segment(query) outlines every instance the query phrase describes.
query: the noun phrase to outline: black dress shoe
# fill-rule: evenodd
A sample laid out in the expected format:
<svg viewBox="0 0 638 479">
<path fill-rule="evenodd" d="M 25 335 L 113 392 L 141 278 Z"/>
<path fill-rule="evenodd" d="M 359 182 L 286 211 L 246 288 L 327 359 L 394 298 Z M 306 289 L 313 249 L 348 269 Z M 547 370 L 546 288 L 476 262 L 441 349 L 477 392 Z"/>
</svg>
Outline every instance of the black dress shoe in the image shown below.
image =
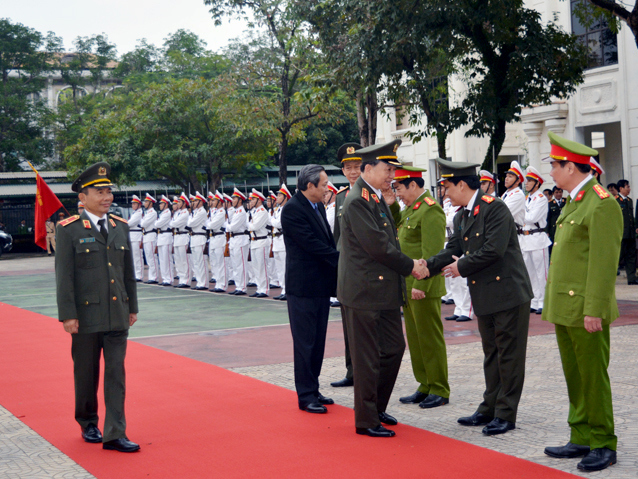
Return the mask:
<svg viewBox="0 0 638 479">
<path fill-rule="evenodd" d="M 172 286 L 172 283 L 162 283 L 162 286 L 166 286 L 164 287 L 168 286 L 168 287 Z"/>
<path fill-rule="evenodd" d="M 235 295 L 238 290 L 233 290 L 235 291 L 228 292 L 229 295 Z"/>
<path fill-rule="evenodd" d="M 372 437 L 391 437 L 395 436 L 395 432 L 387 429 L 381 425 L 379 425 L 374 428 L 356 428 L 356 433 L 360 435 L 366 435 Z"/>
<path fill-rule="evenodd" d="M 456 320 L 460 317 L 456 315 L 451 315 L 453 316 L 448 316 L 443 319 L 447 320 Z"/>
<path fill-rule="evenodd" d="M 90 424 L 82 430 L 82 437 L 85 442 L 92 443 L 101 443 L 103 439 L 102 435 L 100 431 L 96 425 Z"/>
<path fill-rule="evenodd" d="M 181 283 L 176 286 L 178 288 L 189 288 L 191 287 L 187 284 L 185 283 Z"/>
<path fill-rule="evenodd" d="M 254 297 L 261 298 L 267 298 L 269 297 L 268 294 L 264 293 L 256 293 L 258 294 Z"/>
<path fill-rule="evenodd" d="M 442 304 L 446 304 L 446 300 L 445 299 L 441 299 Z"/>
<path fill-rule="evenodd" d="M 269 289 L 280 289 L 281 287 L 281 286 L 270 284 L 269 287 Z"/>
<path fill-rule="evenodd" d="M 482 433 L 488 436 L 503 434 L 511 430 L 515 429 L 515 423 L 496 417 L 489 423 L 483 428 Z"/>
<path fill-rule="evenodd" d="M 459 418 L 457 422 L 462 425 L 467 426 L 477 426 L 487 424 L 493 420 L 493 418 L 485 415 L 479 412 L 475 412 L 472 416 Z"/>
<path fill-rule="evenodd" d="M 146 281 L 145 284 L 158 284 L 158 282 L 154 280 L 148 280 L 150 281 Z"/>
<path fill-rule="evenodd" d="M 455 303 L 456 302 L 452 299 L 448 299 L 445 304 L 450 305 L 454 305 Z"/>
<path fill-rule="evenodd" d="M 216 283 L 216 279 L 215 278 L 211 278 L 209 282 L 210 283 Z"/>
<path fill-rule="evenodd" d="M 342 304 L 338 301 L 332 301 L 330 304 L 331 307 L 340 307 L 341 305 Z"/>
<path fill-rule="evenodd" d="M 199 291 L 204 290 L 208 290 L 208 288 L 203 286 L 196 286 L 198 287 L 193 287 L 190 289 Z"/>
<path fill-rule="evenodd" d="M 229 286 L 233 286 L 235 285 L 235 281 L 233 280 L 229 280 L 228 283 Z"/>
<path fill-rule="evenodd" d="M 445 405 L 449 403 L 449 398 L 445 398 L 434 394 L 429 394 L 426 399 L 419 403 L 419 408 L 433 408 Z"/>
<path fill-rule="evenodd" d="M 536 309 L 532 308 L 530 308 L 530 313 L 536 313 Z"/>
<path fill-rule="evenodd" d="M 327 408 L 318 402 L 314 402 L 308 404 L 304 406 L 300 406 L 299 408 L 304 411 L 311 413 L 322 414 L 327 413 Z"/>
<path fill-rule="evenodd" d="M 539 315 L 543 314 L 542 313 L 542 308 L 540 308 L 536 310 L 536 314 Z"/>
<path fill-rule="evenodd" d="M 272 298 L 275 300 L 280 300 L 280 299 L 282 295 L 279 295 Z"/>
<path fill-rule="evenodd" d="M 258 297 L 258 293 L 256 292 L 254 293 L 248 296 L 251 297 Z"/>
<path fill-rule="evenodd" d="M 385 412 L 381 412 L 380 414 L 379 412 L 379 419 L 382 423 L 387 425 L 394 426 L 398 424 L 398 423 L 397 419 L 390 415 Z"/>
<path fill-rule="evenodd" d="M 628 285 L 638 285 L 638 280 L 633 280 L 635 281 L 630 281 L 629 280 Z"/>
<path fill-rule="evenodd" d="M 247 282 L 247 287 L 257 287 L 257 284 L 255 283 L 249 282 L 248 284 Z"/>
<path fill-rule="evenodd" d="M 284 294 L 283 294 L 278 298 L 282 301 L 286 301 L 287 299 L 286 295 Z"/>
<path fill-rule="evenodd" d="M 140 279 L 136 279 L 136 282 L 141 282 L 144 280 Z"/>
<path fill-rule="evenodd" d="M 140 450 L 140 446 L 132 441 L 125 437 L 103 443 L 103 449 L 110 450 L 115 450 L 121 452 L 135 452 Z"/>
<path fill-rule="evenodd" d="M 428 395 L 419 391 L 416 391 L 415 393 L 409 396 L 401 397 L 399 399 L 400 402 L 404 404 L 417 404 L 421 402 L 426 399 Z"/>
<path fill-rule="evenodd" d="M 326 397 L 319 393 L 318 396 L 318 403 L 322 405 L 332 405 L 334 404 L 334 400 L 331 398 Z"/>
<path fill-rule="evenodd" d="M 220 288 L 214 288 L 214 289 L 210 291 L 217 293 L 221 293 L 225 292 L 225 290 Z"/>
<path fill-rule="evenodd" d="M 347 387 L 355 385 L 352 379 L 344 378 L 344 379 L 330 383 L 331 386 L 336 388 L 341 387 Z"/>
<path fill-rule="evenodd" d="M 577 467 L 579 470 L 590 471 L 597 471 L 605 469 L 617 462 L 617 452 L 607 448 L 597 448 L 592 450 L 578 463 Z"/>
<path fill-rule="evenodd" d="M 557 458 L 573 458 L 582 456 L 586 456 L 590 451 L 590 446 L 579 445 L 568 442 L 565 446 L 553 447 L 547 447 L 544 449 L 544 453 L 549 456 Z"/>
<path fill-rule="evenodd" d="M 247 293 L 244 291 L 239 290 L 238 292 L 237 290 L 233 293 L 238 296 L 242 295 L 246 295 Z"/>
<path fill-rule="evenodd" d="M 456 322 L 464 322 L 471 321 L 471 318 L 467 316 L 463 315 L 456 318 Z"/>
</svg>

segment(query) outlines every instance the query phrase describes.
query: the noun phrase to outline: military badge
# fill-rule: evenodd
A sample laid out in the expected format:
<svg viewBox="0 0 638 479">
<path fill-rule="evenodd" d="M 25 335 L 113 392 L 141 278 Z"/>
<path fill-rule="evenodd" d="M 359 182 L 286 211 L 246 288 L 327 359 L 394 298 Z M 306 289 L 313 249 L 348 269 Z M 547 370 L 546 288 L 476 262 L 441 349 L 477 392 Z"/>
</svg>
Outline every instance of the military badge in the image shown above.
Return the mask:
<svg viewBox="0 0 638 479">
<path fill-rule="evenodd" d="M 369 201 L 369 193 L 367 189 L 363 188 L 362 191 L 362 197 L 368 201 Z"/>
<path fill-rule="evenodd" d="M 473 215 L 474 216 L 476 216 L 479 212 L 479 207 L 478 205 L 474 208 Z"/>
<path fill-rule="evenodd" d="M 355 148 L 351 146 L 349 147 L 347 147 L 347 154 L 354 154 L 355 150 Z"/>
<path fill-rule="evenodd" d="M 597 184 L 593 186 L 593 188 L 597 194 L 601 199 L 604 199 L 610 196 L 599 184 Z"/>
<path fill-rule="evenodd" d="M 414 205 L 413 210 L 417 210 L 420 206 L 422 203 L 420 202 L 418 202 Z"/>
<path fill-rule="evenodd" d="M 115 228 L 116 226 L 115 221 L 114 223 L 113 219 L 109 219 L 109 221 L 111 225 L 111 226 Z"/>
<path fill-rule="evenodd" d="M 105 167 L 100 167 L 98 170 L 98 175 L 102 176 L 106 176 L 107 172 Z"/>
<path fill-rule="evenodd" d="M 580 201 L 584 195 L 585 193 L 585 191 L 583 190 L 579 192 L 575 198 L 574 201 Z"/>
<path fill-rule="evenodd" d="M 429 197 L 425 197 L 424 200 L 429 206 L 432 206 L 436 204 L 436 201 L 433 199 Z"/>
<path fill-rule="evenodd" d="M 375 202 L 377 203 L 381 202 L 380 201 L 376 194 L 373 194 L 371 195 Z"/>
<path fill-rule="evenodd" d="M 490 203 L 494 201 L 496 199 L 492 196 L 487 195 L 483 195 L 481 199 L 489 204 Z"/>
<path fill-rule="evenodd" d="M 91 229 L 91 224 L 89 220 L 83 220 L 83 224 L 85 229 Z"/>
<path fill-rule="evenodd" d="M 88 243 L 92 243 L 95 242 L 95 238 L 94 237 L 90 237 L 88 238 L 82 238 L 79 240 L 80 244 Z"/>
<path fill-rule="evenodd" d="M 399 145 L 398 143 L 394 145 L 393 152 L 395 152 L 395 154 L 398 149 Z"/>
</svg>

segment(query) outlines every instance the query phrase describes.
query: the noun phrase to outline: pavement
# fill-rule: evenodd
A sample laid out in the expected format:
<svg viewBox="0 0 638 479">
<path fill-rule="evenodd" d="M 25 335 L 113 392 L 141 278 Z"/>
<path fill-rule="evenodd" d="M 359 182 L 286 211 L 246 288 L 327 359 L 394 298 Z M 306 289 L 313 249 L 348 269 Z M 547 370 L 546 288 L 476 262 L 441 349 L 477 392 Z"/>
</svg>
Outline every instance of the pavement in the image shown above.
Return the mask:
<svg viewBox="0 0 638 479">
<path fill-rule="evenodd" d="M 457 418 L 474 412 L 481 399 L 484 386 L 482 370 L 482 353 L 476 320 L 465 323 L 444 321 L 451 392 L 450 405 L 424 411 L 416 405 L 402 405 L 397 398 L 413 393 L 417 387 L 412 374 L 409 355 L 406 351 L 388 411 L 403 423 L 585 477 L 608 478 L 635 478 L 638 467 L 638 411 L 633 407 L 638 383 L 638 358 L 635 353 L 638 347 L 638 288 L 627 285 L 622 272 L 615 286 L 621 314 L 611 330 L 612 346 L 609 373 L 611 377 L 618 448 L 618 464 L 604 471 L 585 474 L 576 470 L 578 459 L 560 460 L 543 455 L 544 446 L 565 444 L 569 436 L 567 422 L 568 403 L 565 384 L 552 325 L 541 321 L 538 315 L 531 314 L 525 383 L 515 430 L 502 436 L 488 437 L 482 435 L 479 428 L 464 427 L 455 422 Z M 213 364 L 289 389 L 294 390 L 292 345 L 285 302 L 202 292 L 139 284 L 140 310 L 139 321 L 131 330 L 131 340 Z M 0 478 L 88 478 L 94 477 L 0 406 Z M 0 301 L 56 318 L 53 258 L 38 254 L 10 255 L 0 258 Z M 328 383 L 343 378 L 344 372 L 342 325 L 338 308 L 332 308 L 330 318 L 324 363 L 320 379 L 323 394 L 333 398 L 337 404 L 353 408 L 353 388 L 331 388 Z M 443 305 L 443 316 L 451 315 L 453 306 Z M 270 296 L 278 295 L 280 290 L 274 290 Z"/>
</svg>

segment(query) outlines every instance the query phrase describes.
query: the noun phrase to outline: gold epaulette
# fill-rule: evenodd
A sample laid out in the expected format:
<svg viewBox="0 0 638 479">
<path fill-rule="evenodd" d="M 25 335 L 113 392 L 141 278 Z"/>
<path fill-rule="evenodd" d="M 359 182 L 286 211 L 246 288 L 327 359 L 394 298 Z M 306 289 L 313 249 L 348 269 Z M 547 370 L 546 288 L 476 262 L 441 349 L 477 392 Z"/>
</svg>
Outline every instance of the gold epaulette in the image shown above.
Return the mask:
<svg viewBox="0 0 638 479">
<path fill-rule="evenodd" d="M 594 191 L 596 192 L 598 196 L 602 199 L 608 198 L 611 195 L 606 191 L 605 191 L 603 187 L 601 185 L 597 184 L 593 186 Z"/>
<path fill-rule="evenodd" d="M 110 214 L 110 217 L 117 220 L 123 222 L 123 223 L 127 223 L 129 222 L 125 219 L 113 214 Z"/>
<path fill-rule="evenodd" d="M 367 201 L 369 201 L 369 193 L 367 189 L 366 188 L 362 188 L 362 197 Z"/>
<path fill-rule="evenodd" d="M 432 206 L 436 204 L 436 201 L 433 199 L 429 197 L 425 197 L 424 199 L 425 203 L 429 206 Z"/>
<path fill-rule="evenodd" d="M 486 195 L 483 195 L 481 199 L 487 203 L 489 204 L 490 203 L 494 201 L 496 199 L 492 196 Z"/>
<path fill-rule="evenodd" d="M 81 217 L 78 215 L 74 215 L 70 217 L 63 220 L 59 222 L 59 226 L 60 225 L 64 227 L 79 219 Z"/>
<path fill-rule="evenodd" d="M 347 190 L 348 190 L 349 187 L 347 186 L 343 186 L 345 187 L 340 188 L 337 192 L 336 194 L 338 195 L 339 194 Z"/>
</svg>

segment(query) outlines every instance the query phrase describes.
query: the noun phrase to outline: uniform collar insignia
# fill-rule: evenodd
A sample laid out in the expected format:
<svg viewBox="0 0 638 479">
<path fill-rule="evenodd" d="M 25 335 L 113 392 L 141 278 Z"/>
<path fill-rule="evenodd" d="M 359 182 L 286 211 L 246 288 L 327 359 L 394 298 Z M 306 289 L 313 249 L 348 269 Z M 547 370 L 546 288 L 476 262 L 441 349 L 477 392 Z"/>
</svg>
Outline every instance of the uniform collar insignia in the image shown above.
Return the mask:
<svg viewBox="0 0 638 479">
<path fill-rule="evenodd" d="M 577 195 L 574 200 L 575 201 L 580 201 L 583 197 L 585 193 L 584 189 L 583 191 L 582 189 Z"/>
<path fill-rule="evenodd" d="M 476 216 L 479 212 L 479 205 L 478 205 L 474 208 L 473 212 L 473 216 Z"/>
</svg>

